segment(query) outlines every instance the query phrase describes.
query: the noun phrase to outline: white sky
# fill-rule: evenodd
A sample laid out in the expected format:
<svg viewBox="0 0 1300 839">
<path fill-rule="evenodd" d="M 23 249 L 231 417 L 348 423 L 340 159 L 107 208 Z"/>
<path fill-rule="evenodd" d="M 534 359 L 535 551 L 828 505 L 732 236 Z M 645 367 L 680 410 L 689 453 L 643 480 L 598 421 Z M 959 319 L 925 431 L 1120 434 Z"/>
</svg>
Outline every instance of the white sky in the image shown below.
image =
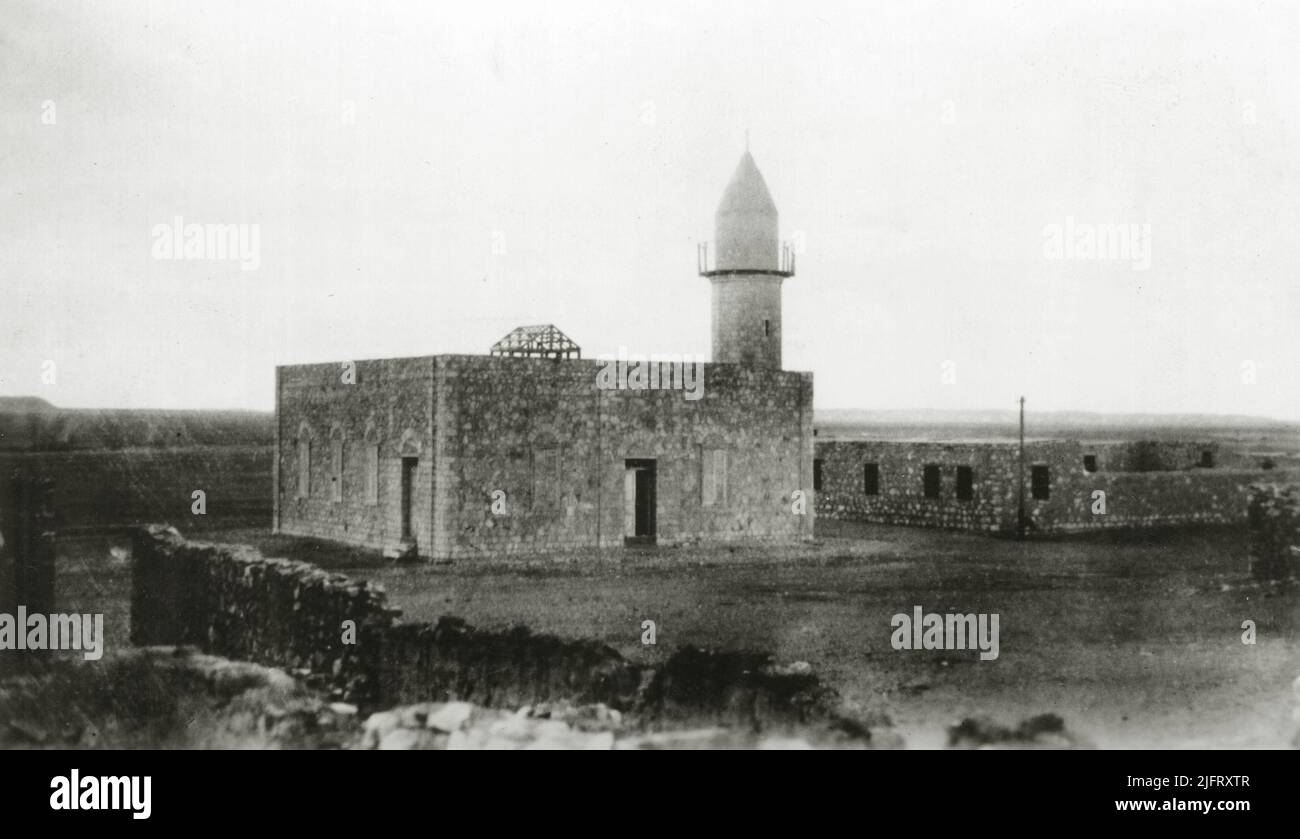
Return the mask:
<svg viewBox="0 0 1300 839">
<path fill-rule="evenodd" d="M 1036 409 L 1257 414 L 1300 420 L 1300 136 L 1300 8 L 1294 3 L 784 3 L 401 4 L 376 2 L 28 3 L 0 5 L 0 394 L 38 394 L 61 406 L 272 408 L 274 364 L 485 350 L 516 324 L 554 322 L 593 356 L 617 351 L 709 353 L 709 283 L 695 275 L 695 242 L 712 237 L 712 214 L 751 129 L 751 146 L 781 212 L 782 236 L 806 241 L 797 277 L 785 284 L 785 367 L 814 371 L 818 408 L 1010 408 L 1022 392 Z M 236 262 L 152 260 L 152 228 L 179 215 L 188 222 L 259 224 L 260 268 L 245 273 Z M 1044 225 L 1075 223 L 1150 224 L 1153 260 L 1145 272 L 1120 261 L 1045 260 Z M 40 381 L 44 361 L 57 363 L 54 385 Z M 956 383 L 942 383 L 943 362 L 954 362 Z"/>
</svg>

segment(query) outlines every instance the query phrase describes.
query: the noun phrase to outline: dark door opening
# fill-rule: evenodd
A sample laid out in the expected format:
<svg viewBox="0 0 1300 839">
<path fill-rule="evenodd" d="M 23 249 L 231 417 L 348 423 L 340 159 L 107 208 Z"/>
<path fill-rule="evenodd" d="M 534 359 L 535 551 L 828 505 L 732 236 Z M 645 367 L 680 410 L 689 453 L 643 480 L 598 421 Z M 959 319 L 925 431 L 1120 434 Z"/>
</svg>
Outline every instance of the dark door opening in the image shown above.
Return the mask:
<svg viewBox="0 0 1300 839">
<path fill-rule="evenodd" d="M 401 537 L 404 542 L 414 541 L 412 522 L 413 518 L 413 498 L 416 470 L 418 463 L 418 458 L 412 457 L 402 457 L 401 462 L 401 488 L 400 492 L 401 500 Z"/>
<path fill-rule="evenodd" d="M 630 459 L 625 461 L 625 544 L 656 544 L 656 461 L 652 459 Z"/>
</svg>

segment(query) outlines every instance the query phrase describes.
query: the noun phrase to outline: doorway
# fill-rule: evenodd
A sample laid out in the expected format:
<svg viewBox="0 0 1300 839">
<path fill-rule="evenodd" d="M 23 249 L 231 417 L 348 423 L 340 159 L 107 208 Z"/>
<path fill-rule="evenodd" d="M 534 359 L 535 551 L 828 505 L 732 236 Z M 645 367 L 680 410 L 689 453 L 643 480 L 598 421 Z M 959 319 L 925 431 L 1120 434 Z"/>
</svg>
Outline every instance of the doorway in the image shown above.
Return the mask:
<svg viewBox="0 0 1300 839">
<path fill-rule="evenodd" d="M 418 464 L 418 457 L 402 457 L 401 462 L 400 497 L 401 511 L 401 538 L 403 542 L 414 542 L 413 525 L 413 498 L 416 472 Z"/>
<path fill-rule="evenodd" d="M 653 545 L 656 541 L 656 461 L 652 459 L 627 459 L 625 465 L 625 544 Z"/>
</svg>

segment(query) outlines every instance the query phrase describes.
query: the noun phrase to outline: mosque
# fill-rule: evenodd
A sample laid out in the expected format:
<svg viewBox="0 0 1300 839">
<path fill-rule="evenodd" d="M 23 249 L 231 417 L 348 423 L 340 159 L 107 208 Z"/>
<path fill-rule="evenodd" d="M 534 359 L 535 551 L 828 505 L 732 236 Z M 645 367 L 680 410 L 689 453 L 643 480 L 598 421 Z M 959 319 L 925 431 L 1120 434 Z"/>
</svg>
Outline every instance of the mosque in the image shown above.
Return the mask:
<svg viewBox="0 0 1300 839">
<path fill-rule="evenodd" d="M 795 273 L 793 251 L 779 242 L 777 207 L 751 154 L 745 151 L 723 195 L 715 216 L 714 253 L 703 245 L 697 254 L 698 272 L 712 283 L 712 363 L 665 364 L 653 368 L 655 387 L 609 387 L 606 363 L 581 357 L 581 349 L 553 325 L 521 326 L 482 355 L 438 355 L 276 367 L 275 531 L 324 538 L 381 550 L 390 556 L 453 559 L 646 545 L 749 542 L 789 543 L 811 538 L 813 531 L 813 376 L 782 370 L 782 284 Z M 631 360 L 621 383 L 634 379 L 637 362 Z"/>
</svg>

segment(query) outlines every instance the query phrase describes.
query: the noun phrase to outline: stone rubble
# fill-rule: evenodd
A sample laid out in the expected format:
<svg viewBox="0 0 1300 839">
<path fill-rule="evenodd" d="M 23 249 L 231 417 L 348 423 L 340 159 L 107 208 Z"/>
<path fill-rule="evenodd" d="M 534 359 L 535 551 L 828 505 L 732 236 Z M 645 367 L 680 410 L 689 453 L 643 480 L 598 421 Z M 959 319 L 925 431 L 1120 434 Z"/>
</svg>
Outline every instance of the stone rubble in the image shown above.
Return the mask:
<svg viewBox="0 0 1300 839">
<path fill-rule="evenodd" d="M 1056 714 L 1045 713 L 1024 720 L 1013 729 L 985 717 L 972 717 L 964 719 L 948 729 L 948 747 L 964 749 L 1013 748 L 1077 749 L 1091 748 L 1091 744 L 1068 730 L 1063 719 Z"/>
<path fill-rule="evenodd" d="M 356 748 L 386 750 L 545 750 L 552 749 L 575 750 L 736 748 L 741 749 L 809 749 L 818 747 L 812 740 L 796 733 L 761 734 L 739 728 L 721 726 L 647 733 L 625 729 L 622 714 L 602 704 L 576 705 L 565 703 L 545 703 L 509 711 L 483 708 L 464 702 L 414 704 L 375 713 L 366 720 Z"/>
</svg>

